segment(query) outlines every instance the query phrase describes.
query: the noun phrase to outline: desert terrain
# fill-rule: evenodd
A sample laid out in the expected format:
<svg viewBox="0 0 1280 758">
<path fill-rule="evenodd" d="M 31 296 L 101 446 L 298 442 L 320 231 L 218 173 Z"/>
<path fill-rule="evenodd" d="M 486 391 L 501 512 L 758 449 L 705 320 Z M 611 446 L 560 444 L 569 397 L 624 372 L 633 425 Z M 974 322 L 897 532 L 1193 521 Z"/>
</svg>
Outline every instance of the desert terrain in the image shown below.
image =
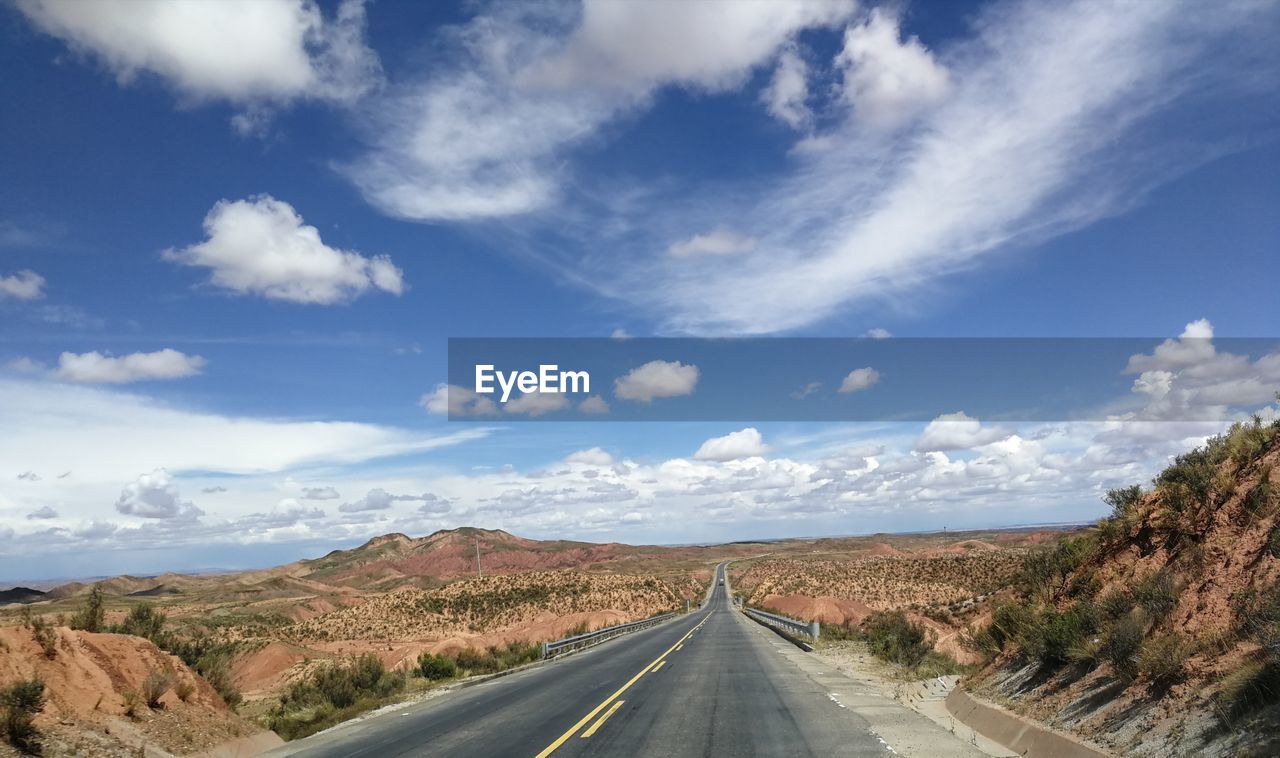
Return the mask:
<svg viewBox="0 0 1280 758">
<path fill-rule="evenodd" d="M 269 569 L 205 576 L 117 577 L 40 589 L 12 588 L 0 610 L 0 682 L 10 712 L 48 754 L 192 754 L 229 741 L 294 739 L 397 699 L 427 696 L 461 678 L 497 672 L 534 660 L 540 642 L 700 604 L 718 562 L 728 561 L 732 590 L 743 604 L 823 624 L 817 652 L 837 662 L 878 660 L 876 675 L 891 684 L 957 675 L 967 691 L 1118 753 L 1248 753 L 1275 720 L 1277 611 L 1280 425 L 1245 425 L 1174 462 L 1147 491 L 1138 486 L 1107 493 L 1115 514 L 1091 526 L 742 542 L 724 545 L 672 547 L 529 540 L 500 530 L 461 528 L 419 537 L 388 534 L 354 548 Z"/>
</svg>

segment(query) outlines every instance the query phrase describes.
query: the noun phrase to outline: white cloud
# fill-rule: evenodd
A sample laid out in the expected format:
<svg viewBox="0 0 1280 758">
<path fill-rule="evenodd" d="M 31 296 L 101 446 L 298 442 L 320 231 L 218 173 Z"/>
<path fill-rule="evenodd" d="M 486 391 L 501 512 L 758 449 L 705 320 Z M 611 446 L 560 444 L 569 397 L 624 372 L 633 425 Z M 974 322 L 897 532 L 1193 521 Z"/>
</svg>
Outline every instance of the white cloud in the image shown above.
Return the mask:
<svg viewBox="0 0 1280 758">
<path fill-rule="evenodd" d="M 354 513 L 389 509 L 398 498 L 380 488 L 371 489 L 363 498 L 354 502 L 345 503 L 339 507 L 339 511 L 346 513 Z"/>
<path fill-rule="evenodd" d="M 890 331 L 886 329 L 876 327 L 878 328 L 873 328 L 867 331 L 865 336 L 872 339 L 886 339 L 891 337 L 892 335 Z"/>
<path fill-rule="evenodd" d="M 56 519 L 59 515 L 57 511 L 50 506 L 47 505 L 27 514 L 26 518 L 30 520 L 43 520 Z"/>
<path fill-rule="evenodd" d="M 490 431 L 478 427 L 440 436 L 379 425 L 337 421 L 296 421 L 225 415 L 173 406 L 141 395 L 82 386 L 0 378 L 0 427 L 8 432 L 0 437 L 0 459 L 33 470 L 64 470 L 68 461 L 75 462 L 78 485 L 118 481 L 120 471 L 143 471 L 162 468 L 177 472 L 194 470 L 218 473 L 248 474 L 287 470 L 304 465 L 353 463 L 432 449 L 485 437 Z"/>
<path fill-rule="evenodd" d="M 844 378 L 838 392 L 843 393 L 852 393 L 867 389 L 876 384 L 882 376 L 878 371 L 870 367 L 866 367 L 852 370 Z"/>
<path fill-rule="evenodd" d="M 97 58 L 125 85 L 144 71 L 162 77 L 188 99 L 222 99 L 238 103 L 257 101 L 279 102 L 302 98 L 348 101 L 361 96 L 381 79 L 376 55 L 364 45 L 364 1 L 344 0 L 333 19 L 326 19 L 313 0 L 256 0 L 252 2 L 204 2 L 200 0 L 98 0 L 90 4 L 69 0 L 18 0 L 18 8 L 40 29 L 67 42 L 74 50 Z"/>
<path fill-rule="evenodd" d="M 567 395 L 563 393 L 547 393 L 533 392 L 519 395 L 511 398 L 505 403 L 501 405 L 503 412 L 515 415 L 527 415 L 531 417 L 535 417 L 564 410 L 569 407 L 570 403 Z"/>
<path fill-rule="evenodd" d="M 791 397 L 794 399 L 801 400 L 819 391 L 823 385 L 821 382 L 810 382 L 803 387 L 791 393 Z"/>
<path fill-rule="evenodd" d="M 843 119 L 824 113 L 826 128 L 813 135 L 826 149 L 792 154 L 788 171 L 749 186 L 690 180 L 686 188 L 640 188 L 616 203 L 596 202 L 576 231 L 583 241 L 579 250 L 558 249 L 543 256 L 572 280 L 655 314 L 665 331 L 724 335 L 791 331 L 926 285 L 999 253 L 1032 250 L 1037 242 L 1128 211 L 1152 188 L 1222 153 L 1224 144 L 1266 128 L 1259 107 L 1232 110 L 1230 119 L 1199 119 L 1211 108 L 1220 115 L 1222 96 L 1275 104 L 1275 94 L 1257 83 L 1280 72 L 1258 21 L 1266 12 L 1260 4 L 1229 1 L 1204 20 L 1191 2 L 1133 4 L 1085 0 L 1059 3 L 1012 2 L 975 17 L 972 36 L 950 40 L 936 54 L 950 72 L 947 97 L 916 114 L 908 129 L 870 129 L 856 112 Z M 735 259 L 734 265 L 655 254 L 686 229 L 708 228 L 726 218 L 747 219 L 750 225 L 738 230 L 757 239 L 756 249 Z M 1173 137 L 1145 128 L 1158 117 L 1197 125 Z M 870 20 L 864 33 L 889 27 Z"/>
<path fill-rule="evenodd" d="M 694 454 L 693 459 L 703 461 L 727 461 L 742 458 L 764 455 L 769 449 L 759 431 L 752 426 L 723 436 L 706 440 Z"/>
<path fill-rule="evenodd" d="M 497 404 L 491 399 L 477 393 L 471 388 L 441 383 L 433 390 L 420 398 L 419 403 L 429 414 L 446 415 L 458 417 L 472 415 L 492 415 L 497 413 Z"/>
<path fill-rule="evenodd" d="M 148 474 L 140 475 L 136 480 L 125 487 L 115 505 L 116 510 L 122 514 L 154 519 L 175 519 L 185 521 L 193 521 L 204 515 L 203 511 L 190 502 L 181 500 L 178 487 L 166 470 L 158 469 Z"/>
<path fill-rule="evenodd" d="M 6 363 L 4 368 L 8 371 L 19 374 L 44 374 L 47 370 L 47 366 L 26 356 L 22 356 Z"/>
<path fill-rule="evenodd" d="M 900 125 L 940 102 L 949 90 L 949 78 L 946 69 L 937 63 L 930 52 L 914 36 L 902 43 L 897 18 L 878 8 L 872 11 L 864 23 L 846 29 L 843 49 L 837 57 L 837 64 L 843 71 L 843 98 L 855 108 L 855 115 L 859 120 L 876 128 L 891 128 Z"/>
<path fill-rule="evenodd" d="M 46 282 L 43 277 L 30 270 L 20 270 L 14 274 L 6 276 L 0 276 L 0 300 L 11 298 L 19 300 L 34 300 L 43 297 L 43 288 Z"/>
<path fill-rule="evenodd" d="M 356 252 L 332 248 L 323 243 L 315 226 L 306 225 L 291 205 L 266 194 L 244 200 L 221 200 L 210 210 L 203 223 L 206 241 L 180 249 L 165 250 L 164 258 L 181 264 L 212 269 L 211 284 L 238 294 L 254 294 L 295 303 L 331 304 L 349 301 L 374 288 L 398 295 L 403 292 L 402 273 L 387 256 L 365 257 Z"/>
<path fill-rule="evenodd" d="M 614 460 L 613 456 L 599 447 L 593 447 L 593 448 L 577 451 L 571 454 L 564 459 L 565 463 L 573 464 L 575 463 L 601 467 L 613 465 Z"/>
<path fill-rule="evenodd" d="M 169 380 L 199 375 L 206 361 L 203 357 L 190 355 L 167 348 L 149 353 L 135 353 L 117 357 L 95 351 L 81 354 L 65 352 L 59 356 L 58 368 L 52 373 L 54 377 L 61 380 L 82 383 L 111 383 L 118 384 L 156 380 Z"/>
<path fill-rule="evenodd" d="M 611 410 L 608 404 L 600 395 L 593 395 L 580 402 L 577 409 L 584 414 L 595 415 L 607 414 Z"/>
<path fill-rule="evenodd" d="M 17 479 L 23 481 L 27 481 L 34 482 L 39 481 L 43 478 L 33 471 L 28 470 L 17 475 Z"/>
<path fill-rule="evenodd" d="M 676 257 L 699 256 L 722 256 L 749 252 L 755 248 L 757 240 L 736 233 L 726 227 L 720 226 L 708 233 L 696 235 L 684 240 L 671 244 L 668 248 L 669 254 Z"/>
<path fill-rule="evenodd" d="M 807 76 L 808 72 L 806 63 L 794 46 L 782 51 L 770 84 L 761 94 L 761 98 L 772 115 L 795 129 L 804 129 L 812 121 L 813 115 L 806 104 L 808 93 Z"/>
<path fill-rule="evenodd" d="M 622 3 L 588 0 L 579 13 L 567 6 L 520 3 L 495 5 L 466 25 L 448 30 L 437 39 L 440 62 L 425 79 L 375 104 L 372 152 L 345 168 L 369 201 L 391 215 L 418 220 L 467 219 L 525 214 L 555 203 L 564 179 L 563 154 L 572 147 L 590 142 L 605 125 L 647 104 L 654 90 L 667 84 L 714 91 L 740 86 L 754 67 L 765 64 L 800 30 L 842 23 L 853 12 L 852 0 L 824 0 L 727 4 L 700 0 L 678 3 Z"/>
<path fill-rule="evenodd" d="M 307 487 L 302 489 L 302 498 L 309 500 L 323 500 L 338 499 L 341 494 L 333 487 L 327 486 L 325 487 Z"/>
<path fill-rule="evenodd" d="M 1013 432 L 1000 427 L 984 427 L 981 423 L 962 412 L 940 415 L 928 424 L 914 446 L 915 451 L 925 453 L 950 450 L 965 450 L 986 445 L 1008 438 Z"/>
<path fill-rule="evenodd" d="M 678 361 L 668 361 L 654 360 L 632 370 L 622 377 L 615 380 L 614 389 L 616 397 L 648 403 L 657 398 L 682 396 L 693 394 L 699 377 L 699 368 L 693 364 L 685 365 Z"/>
</svg>

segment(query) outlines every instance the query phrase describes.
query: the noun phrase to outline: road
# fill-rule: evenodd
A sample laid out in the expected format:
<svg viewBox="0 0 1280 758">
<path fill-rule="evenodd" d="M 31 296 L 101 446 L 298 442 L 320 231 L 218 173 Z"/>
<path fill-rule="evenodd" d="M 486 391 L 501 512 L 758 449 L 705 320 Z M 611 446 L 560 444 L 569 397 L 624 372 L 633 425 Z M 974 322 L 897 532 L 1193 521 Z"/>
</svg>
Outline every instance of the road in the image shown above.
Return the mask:
<svg viewBox="0 0 1280 758">
<path fill-rule="evenodd" d="M 327 758 L 366 756 L 587 756 L 844 756 L 887 755 L 893 752 L 855 707 L 844 707 L 829 690 L 830 683 L 811 675 L 779 652 L 779 639 L 733 609 L 723 563 L 705 606 L 696 613 L 603 644 L 598 647 L 403 709 L 381 714 L 287 745 L 271 754 Z M 945 753 L 965 755 L 967 747 L 958 742 Z M 937 739 L 952 739 L 929 721 L 924 725 L 941 733 Z M 905 709 L 882 700 L 884 708 Z"/>
</svg>

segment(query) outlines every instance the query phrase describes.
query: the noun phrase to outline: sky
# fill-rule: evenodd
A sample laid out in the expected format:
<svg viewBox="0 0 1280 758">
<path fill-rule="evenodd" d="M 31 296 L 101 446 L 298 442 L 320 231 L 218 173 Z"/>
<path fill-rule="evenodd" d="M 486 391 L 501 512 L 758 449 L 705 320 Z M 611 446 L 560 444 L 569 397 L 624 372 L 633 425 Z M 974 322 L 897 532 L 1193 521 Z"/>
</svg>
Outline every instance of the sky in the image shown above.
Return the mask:
<svg viewBox="0 0 1280 758">
<path fill-rule="evenodd" d="M 1280 301 L 1273 294 L 1280 240 L 1279 8 L 1271 2 L 683 2 L 473 2 L 12 0 L 0 5 L 0 581 L 272 565 L 378 536 L 476 524 L 532 537 L 667 543 L 1083 521 L 1102 515 L 1105 488 L 1147 481 L 1170 458 L 1253 412 L 1272 417 L 1280 381 Z M 447 340 L 458 338 L 854 338 L 1093 337 L 1138 339 L 1131 355 L 1098 360 L 1112 392 L 1087 419 L 984 419 L 975 400 L 923 419 L 860 421 L 625 421 L 624 408 L 687 405 L 726 391 L 684 354 L 604 380 L 591 407 L 546 421 L 544 396 L 490 409 L 451 380 Z M 809 382 L 797 381 L 790 403 L 903 393 L 892 371 L 837 357 Z M 939 378 L 982 358 L 954 353 L 935 367 Z M 1017 386 L 1017 368 L 989 367 L 995 386 Z"/>
</svg>

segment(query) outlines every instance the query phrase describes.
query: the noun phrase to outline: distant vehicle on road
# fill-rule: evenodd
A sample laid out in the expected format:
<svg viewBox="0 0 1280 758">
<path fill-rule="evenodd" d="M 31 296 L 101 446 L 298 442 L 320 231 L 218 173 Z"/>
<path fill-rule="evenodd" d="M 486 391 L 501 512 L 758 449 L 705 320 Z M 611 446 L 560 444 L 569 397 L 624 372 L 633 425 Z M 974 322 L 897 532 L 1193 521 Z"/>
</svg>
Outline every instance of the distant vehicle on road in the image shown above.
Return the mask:
<svg viewBox="0 0 1280 758">
<path fill-rule="evenodd" d="M 724 584 L 724 580 L 725 579 L 721 578 L 718 583 L 719 585 L 723 586 Z"/>
</svg>

